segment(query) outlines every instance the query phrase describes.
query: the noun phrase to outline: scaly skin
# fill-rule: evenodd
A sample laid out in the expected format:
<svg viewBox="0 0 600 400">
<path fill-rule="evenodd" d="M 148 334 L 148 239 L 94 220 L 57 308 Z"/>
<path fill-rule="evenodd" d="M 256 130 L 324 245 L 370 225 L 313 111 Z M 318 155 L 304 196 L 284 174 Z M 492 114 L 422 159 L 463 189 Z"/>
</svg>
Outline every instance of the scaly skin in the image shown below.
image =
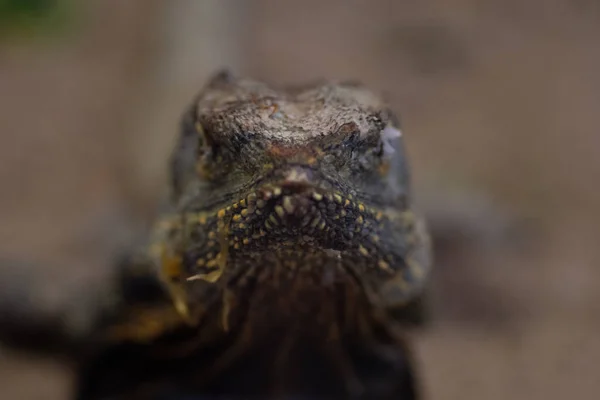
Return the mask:
<svg viewBox="0 0 600 400">
<path fill-rule="evenodd" d="M 357 84 L 327 83 L 295 88 L 274 88 L 262 83 L 221 73 L 209 82 L 184 117 L 179 142 L 173 156 L 171 198 L 166 211 L 156 223 L 147 247 L 126 263 L 121 306 L 103 319 L 93 351 L 85 359 L 79 378 L 79 399 L 322 398 L 417 399 L 408 350 L 399 332 L 404 308 L 421 294 L 429 272 L 429 246 L 424 227 L 412 210 L 406 161 L 396 120 L 380 98 Z M 145 280 L 151 284 L 130 290 L 131 283 Z"/>
<path fill-rule="evenodd" d="M 278 91 L 264 84 L 223 74 L 216 77 L 200 95 L 186 118 L 179 147 L 173 162 L 173 215 L 159 222 L 159 248 L 155 248 L 155 257 L 169 283 L 195 295 L 203 295 L 203 285 L 194 286 L 190 281 L 201 280 L 216 283 L 224 274 L 233 275 L 247 271 L 246 259 L 258 264 L 266 254 L 285 252 L 298 256 L 321 251 L 321 258 L 335 264 L 352 259 L 351 270 L 382 307 L 399 307 L 421 290 L 429 268 L 426 238 L 410 207 L 408 174 L 400 137 L 393 116 L 380 99 L 357 85 L 326 84 Z M 181 310 L 190 306 L 181 298 Z M 165 263 L 165 253 L 174 258 Z"/>
</svg>

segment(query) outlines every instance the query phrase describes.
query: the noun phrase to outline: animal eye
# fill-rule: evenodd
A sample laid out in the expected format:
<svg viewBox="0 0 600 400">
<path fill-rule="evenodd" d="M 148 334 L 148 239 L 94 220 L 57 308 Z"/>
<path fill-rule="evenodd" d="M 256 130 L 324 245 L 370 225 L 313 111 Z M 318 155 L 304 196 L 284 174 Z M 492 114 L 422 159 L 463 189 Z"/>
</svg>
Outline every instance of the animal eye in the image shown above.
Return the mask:
<svg viewBox="0 0 600 400">
<path fill-rule="evenodd" d="M 231 164 L 227 157 L 227 153 L 219 146 L 214 143 L 201 124 L 197 121 L 195 128 L 198 135 L 197 158 L 196 170 L 199 176 L 207 180 L 215 181 L 224 176 L 230 169 Z"/>
<path fill-rule="evenodd" d="M 355 170 L 359 173 L 369 173 L 376 172 L 382 175 L 386 175 L 390 168 L 392 160 L 396 158 L 395 154 L 400 149 L 399 144 L 399 140 L 401 136 L 401 132 L 393 126 L 389 125 L 380 131 L 379 135 L 374 135 L 363 142 L 358 148 L 353 151 L 353 158 L 355 161 Z"/>
<path fill-rule="evenodd" d="M 209 145 L 205 130 L 200 122 L 196 122 L 194 126 L 197 134 L 198 142 L 198 150 L 201 151 L 207 146 Z"/>
</svg>

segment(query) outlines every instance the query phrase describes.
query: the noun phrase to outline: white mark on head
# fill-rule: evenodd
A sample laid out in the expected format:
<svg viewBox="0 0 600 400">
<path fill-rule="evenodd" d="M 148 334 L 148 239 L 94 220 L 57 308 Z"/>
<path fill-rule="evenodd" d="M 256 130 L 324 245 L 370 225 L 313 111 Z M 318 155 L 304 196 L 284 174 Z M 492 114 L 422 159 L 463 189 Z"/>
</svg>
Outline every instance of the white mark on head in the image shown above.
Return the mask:
<svg viewBox="0 0 600 400">
<path fill-rule="evenodd" d="M 390 125 L 388 125 L 380 132 L 383 145 L 383 151 L 385 155 L 389 156 L 393 154 L 394 150 L 393 141 L 403 136 L 400 130 Z"/>
</svg>

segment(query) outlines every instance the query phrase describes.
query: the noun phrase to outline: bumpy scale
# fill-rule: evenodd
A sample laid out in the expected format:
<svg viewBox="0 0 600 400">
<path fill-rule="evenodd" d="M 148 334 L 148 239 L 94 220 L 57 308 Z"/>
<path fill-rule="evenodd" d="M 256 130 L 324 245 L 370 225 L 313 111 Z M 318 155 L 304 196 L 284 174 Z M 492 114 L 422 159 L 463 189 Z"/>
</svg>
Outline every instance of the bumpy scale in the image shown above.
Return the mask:
<svg viewBox="0 0 600 400">
<path fill-rule="evenodd" d="M 246 398 L 273 399 L 418 399 L 411 358 L 401 331 L 405 312 L 421 295 L 429 273 L 429 243 L 422 222 L 415 216 L 411 203 L 407 165 L 397 120 L 382 100 L 360 85 L 326 82 L 301 87 L 277 88 L 253 80 L 238 78 L 224 72 L 210 80 L 185 115 L 171 165 L 172 186 L 169 204 L 157 222 L 146 247 L 123 262 L 120 302 L 101 318 L 85 348 L 79 376 L 78 399 L 223 399 Z"/>
</svg>

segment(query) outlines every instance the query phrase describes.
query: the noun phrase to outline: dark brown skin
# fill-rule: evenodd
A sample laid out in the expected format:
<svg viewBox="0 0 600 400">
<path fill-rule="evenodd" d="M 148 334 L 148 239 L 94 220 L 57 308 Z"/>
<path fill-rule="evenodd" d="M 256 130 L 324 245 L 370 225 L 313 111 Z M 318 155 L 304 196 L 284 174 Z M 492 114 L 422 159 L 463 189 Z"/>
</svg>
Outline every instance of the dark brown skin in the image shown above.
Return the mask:
<svg viewBox="0 0 600 400">
<path fill-rule="evenodd" d="M 322 267 L 312 268 L 322 273 L 329 273 L 329 267 L 345 266 L 380 308 L 399 307 L 421 290 L 429 268 L 426 236 L 410 208 L 408 173 L 400 136 L 393 116 L 381 101 L 366 89 L 356 86 L 329 84 L 311 86 L 300 89 L 275 90 L 264 84 L 223 74 L 213 79 L 201 94 L 184 122 L 179 148 L 173 159 L 173 218 L 163 220 L 159 235 L 172 237 L 161 252 L 182 260 L 166 275 L 192 297 L 205 295 L 205 281 L 227 281 L 237 274 L 247 274 L 251 267 L 260 264 L 277 265 L 278 259 L 301 260 L 308 254 L 315 255 Z"/>
<path fill-rule="evenodd" d="M 172 160 L 172 182 L 170 202 L 156 224 L 147 246 L 123 262 L 120 298 L 85 341 L 84 352 L 78 390 L 80 399 L 220 399 L 244 398 L 277 399 L 417 399 L 411 361 L 401 331 L 406 308 L 421 295 L 429 273 L 430 253 L 426 231 L 412 210 L 406 161 L 396 120 L 381 99 L 357 84 L 326 83 L 296 88 L 274 88 L 262 83 L 221 73 L 210 81 L 184 116 L 179 141 Z"/>
</svg>

